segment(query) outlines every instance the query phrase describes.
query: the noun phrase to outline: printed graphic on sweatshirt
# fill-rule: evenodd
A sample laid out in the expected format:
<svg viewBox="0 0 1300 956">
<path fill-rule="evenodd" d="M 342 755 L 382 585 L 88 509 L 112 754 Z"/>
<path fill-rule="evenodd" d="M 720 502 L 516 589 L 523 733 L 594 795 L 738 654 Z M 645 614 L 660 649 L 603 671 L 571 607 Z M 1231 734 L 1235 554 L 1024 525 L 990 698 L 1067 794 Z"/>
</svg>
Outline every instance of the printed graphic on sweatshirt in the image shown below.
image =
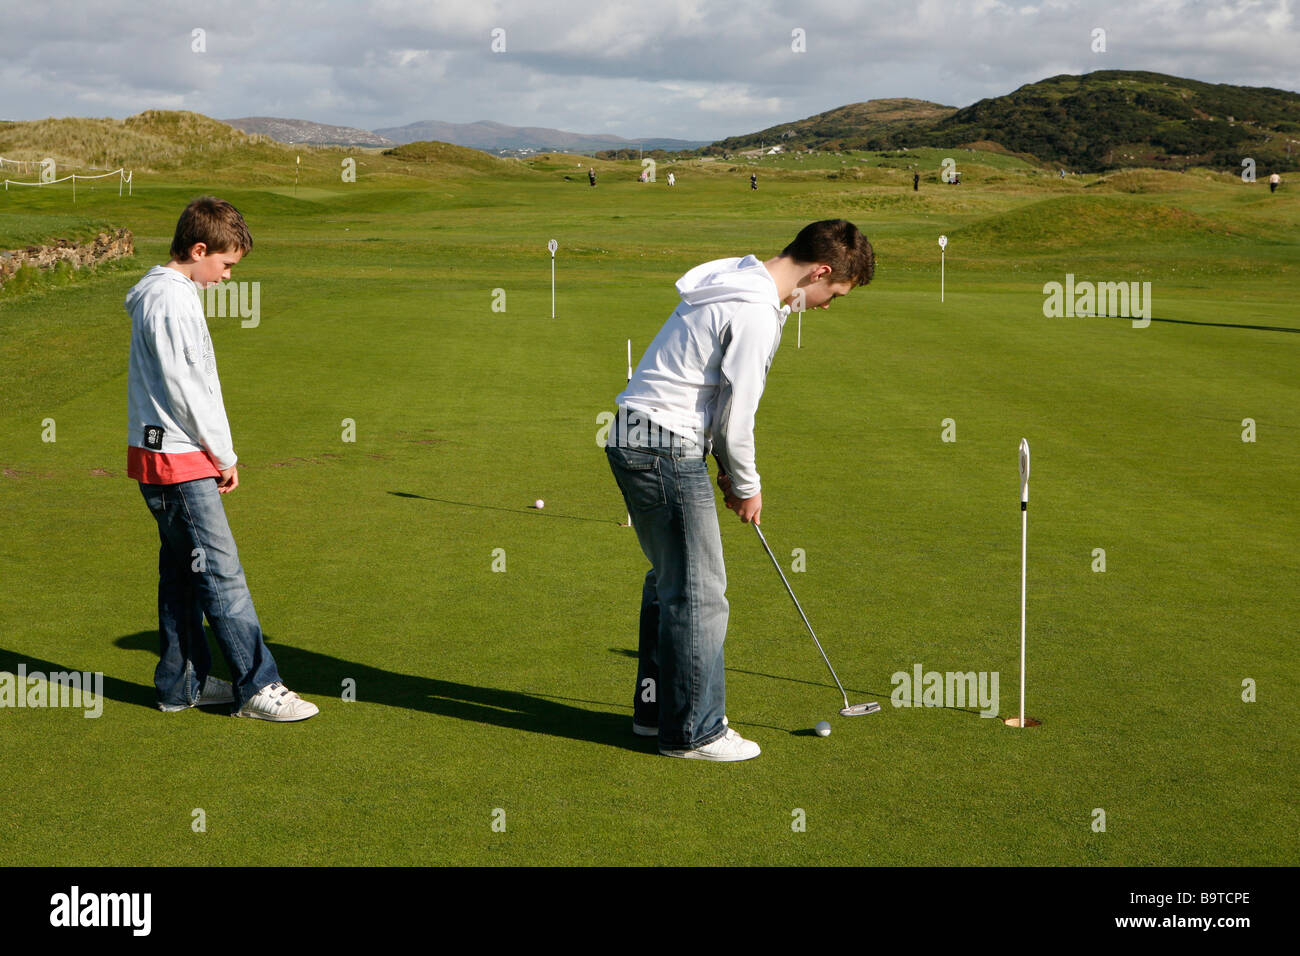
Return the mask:
<svg viewBox="0 0 1300 956">
<path fill-rule="evenodd" d="M 198 365 L 201 359 L 205 374 L 212 375 L 216 372 L 215 354 L 211 343 L 210 336 L 205 332 L 201 348 L 189 346 L 184 347 L 185 358 L 190 365 Z"/>
</svg>

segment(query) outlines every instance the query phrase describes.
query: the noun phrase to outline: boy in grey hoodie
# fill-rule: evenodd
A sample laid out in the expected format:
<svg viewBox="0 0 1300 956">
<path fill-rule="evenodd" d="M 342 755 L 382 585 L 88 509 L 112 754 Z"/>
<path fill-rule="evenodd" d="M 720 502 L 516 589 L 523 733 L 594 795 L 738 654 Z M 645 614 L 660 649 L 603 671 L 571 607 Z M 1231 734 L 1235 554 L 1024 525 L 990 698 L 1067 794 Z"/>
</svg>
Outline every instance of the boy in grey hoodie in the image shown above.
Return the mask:
<svg viewBox="0 0 1300 956">
<path fill-rule="evenodd" d="M 243 218 L 231 204 L 207 196 L 191 202 L 178 221 L 167 265 L 153 267 L 125 298 L 132 322 L 128 391 L 128 475 L 138 481 L 140 490 L 158 525 L 160 538 L 158 605 L 161 658 L 154 674 L 159 708 L 169 713 L 199 705 L 237 704 L 234 715 L 277 721 L 297 721 L 316 715 L 318 708 L 284 687 L 259 625 L 220 497 L 239 486 L 237 467 L 200 290 L 230 277 L 230 270 L 253 246 Z M 205 614 L 227 661 L 234 684 L 209 675 L 211 660 L 203 624 Z"/>
<path fill-rule="evenodd" d="M 853 224 L 841 219 L 808 224 L 779 256 L 763 261 L 751 256 L 711 261 L 691 269 L 676 284 L 682 300 L 648 348 L 618 402 L 606 447 L 608 462 L 623 495 L 642 550 L 651 564 L 641 592 L 639 667 L 634 698 L 633 732 L 657 738 L 663 755 L 719 761 L 745 760 L 759 755 L 759 747 L 726 726 L 723 648 L 729 610 L 718 520 L 705 457 L 711 450 L 719 464 L 718 482 L 728 507 L 744 522 L 759 524 L 762 504 L 760 478 L 755 466 L 754 421 L 767 375 L 790 309 L 826 308 L 833 299 L 871 281 L 875 269 L 873 247 Z"/>
</svg>

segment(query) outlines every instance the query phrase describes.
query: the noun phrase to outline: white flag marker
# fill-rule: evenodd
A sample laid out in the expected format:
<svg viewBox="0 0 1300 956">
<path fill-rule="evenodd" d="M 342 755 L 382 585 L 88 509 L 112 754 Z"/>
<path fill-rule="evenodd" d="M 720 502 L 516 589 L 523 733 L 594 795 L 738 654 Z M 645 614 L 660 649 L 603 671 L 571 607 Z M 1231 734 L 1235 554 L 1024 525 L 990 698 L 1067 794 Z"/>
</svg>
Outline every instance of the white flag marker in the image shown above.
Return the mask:
<svg viewBox="0 0 1300 956">
<path fill-rule="evenodd" d="M 631 354 L 631 341 L 629 337 L 627 341 L 627 382 L 630 383 L 630 379 L 632 375 Z M 623 527 L 632 527 L 630 516 L 630 512 L 627 511 Z"/>
<path fill-rule="evenodd" d="M 1007 723 L 1017 727 L 1037 726 L 1039 722 L 1031 718 L 1026 719 L 1025 710 L 1026 634 L 1027 525 L 1028 486 L 1030 470 L 1030 453 L 1027 440 L 1022 438 L 1019 447 L 1019 463 L 1022 521 L 1022 546 L 1021 609 L 1020 621 L 1021 629 L 1020 656 L 1020 695 L 1019 718 L 1007 719 Z"/>
<path fill-rule="evenodd" d="M 551 259 L 551 274 L 552 296 L 551 318 L 555 319 L 555 256 L 558 245 L 556 239 L 552 239 L 547 242 L 547 247 L 550 253 Z"/>
<path fill-rule="evenodd" d="M 945 268 L 945 253 L 947 241 L 946 235 L 941 235 L 938 240 L 941 251 L 941 304 L 944 300 Z"/>
</svg>

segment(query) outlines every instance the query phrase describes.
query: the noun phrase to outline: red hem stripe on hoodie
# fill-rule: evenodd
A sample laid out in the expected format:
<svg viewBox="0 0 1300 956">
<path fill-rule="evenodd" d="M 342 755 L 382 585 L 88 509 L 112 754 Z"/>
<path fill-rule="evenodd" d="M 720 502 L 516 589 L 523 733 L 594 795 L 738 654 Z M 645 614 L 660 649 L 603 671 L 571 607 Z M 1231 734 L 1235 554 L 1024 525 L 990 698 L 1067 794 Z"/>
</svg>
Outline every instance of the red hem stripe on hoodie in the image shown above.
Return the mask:
<svg viewBox="0 0 1300 956">
<path fill-rule="evenodd" d="M 174 484 L 204 478 L 220 478 L 220 472 L 204 451 L 197 451 L 181 453 L 167 453 L 155 452 L 134 446 L 128 446 L 127 475 L 144 484 Z"/>
</svg>

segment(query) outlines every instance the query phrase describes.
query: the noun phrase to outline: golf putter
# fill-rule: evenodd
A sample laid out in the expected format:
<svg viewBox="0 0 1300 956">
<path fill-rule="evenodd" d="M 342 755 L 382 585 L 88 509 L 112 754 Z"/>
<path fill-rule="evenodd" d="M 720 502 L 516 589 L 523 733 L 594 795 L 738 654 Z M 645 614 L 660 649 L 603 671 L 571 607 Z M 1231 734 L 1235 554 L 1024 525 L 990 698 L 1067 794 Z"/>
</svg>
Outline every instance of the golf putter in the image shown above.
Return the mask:
<svg viewBox="0 0 1300 956">
<path fill-rule="evenodd" d="M 841 716 L 856 716 L 880 712 L 880 703 L 872 702 L 850 705 L 847 695 L 805 614 L 802 609 L 781 568 L 758 525 L 756 522 L 753 526 L 764 548 L 781 578 L 789 594 L 815 643 L 843 698 L 843 707 L 840 711 Z"/>
</svg>

